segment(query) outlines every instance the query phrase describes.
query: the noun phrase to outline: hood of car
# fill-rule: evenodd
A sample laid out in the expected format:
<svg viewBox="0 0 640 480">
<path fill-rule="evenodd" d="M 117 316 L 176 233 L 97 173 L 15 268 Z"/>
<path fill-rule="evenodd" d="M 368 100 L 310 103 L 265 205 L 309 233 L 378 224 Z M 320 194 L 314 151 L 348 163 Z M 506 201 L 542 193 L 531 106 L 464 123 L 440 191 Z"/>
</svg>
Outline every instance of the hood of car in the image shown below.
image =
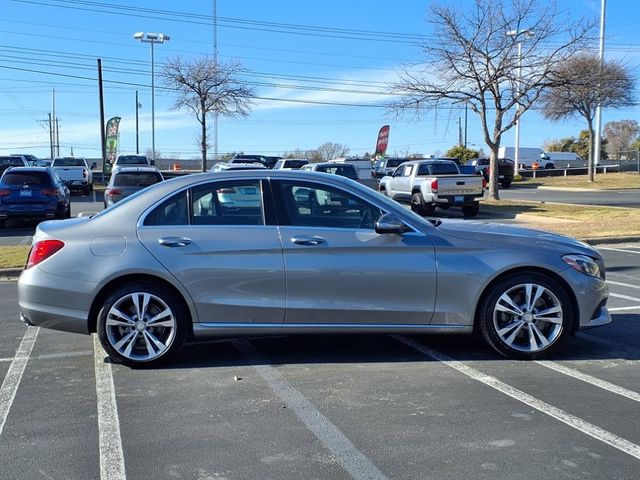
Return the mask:
<svg viewBox="0 0 640 480">
<path fill-rule="evenodd" d="M 577 253 L 595 257 L 600 256 L 596 249 L 585 243 L 570 237 L 550 232 L 512 225 L 463 220 L 445 220 L 437 227 L 440 231 L 447 235 L 463 239 L 474 240 L 489 244 L 498 244 L 502 242 L 515 243 L 520 245 L 524 248 L 546 248 L 556 250 L 561 249 L 568 253 Z"/>
</svg>

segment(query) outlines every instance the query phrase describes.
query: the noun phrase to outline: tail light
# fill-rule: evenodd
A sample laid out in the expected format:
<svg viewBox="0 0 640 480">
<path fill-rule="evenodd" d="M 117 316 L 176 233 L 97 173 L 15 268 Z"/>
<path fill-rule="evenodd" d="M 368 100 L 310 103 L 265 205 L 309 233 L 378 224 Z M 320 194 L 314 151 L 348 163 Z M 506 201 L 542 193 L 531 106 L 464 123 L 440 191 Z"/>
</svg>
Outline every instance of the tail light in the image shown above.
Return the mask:
<svg viewBox="0 0 640 480">
<path fill-rule="evenodd" d="M 83 178 L 87 178 L 88 174 L 86 169 L 83 169 Z"/>
<path fill-rule="evenodd" d="M 5 196 L 9 196 L 11 192 L 9 189 L 0 189 L 0 197 Z"/>
<path fill-rule="evenodd" d="M 431 182 L 431 189 L 432 193 L 437 193 L 438 189 L 438 180 L 436 179 L 432 179 Z"/>
<path fill-rule="evenodd" d="M 64 247 L 64 242 L 57 240 L 43 240 L 35 243 L 30 250 L 26 267 L 28 269 L 42 262 L 57 252 Z"/>
<path fill-rule="evenodd" d="M 57 196 L 58 194 L 58 190 L 54 188 L 45 188 L 41 190 L 41 193 L 46 196 Z"/>
<path fill-rule="evenodd" d="M 487 186 L 487 182 L 485 178 L 483 176 L 482 181 L 482 189 L 485 190 Z"/>
<path fill-rule="evenodd" d="M 118 195 L 122 194 L 124 192 L 120 189 L 114 188 L 109 188 L 111 189 L 106 189 L 106 192 L 105 192 L 107 196 Z"/>
<path fill-rule="evenodd" d="M 491 172 L 491 168 L 489 167 L 488 166 L 485 170 L 487 176 L 490 176 Z"/>
</svg>

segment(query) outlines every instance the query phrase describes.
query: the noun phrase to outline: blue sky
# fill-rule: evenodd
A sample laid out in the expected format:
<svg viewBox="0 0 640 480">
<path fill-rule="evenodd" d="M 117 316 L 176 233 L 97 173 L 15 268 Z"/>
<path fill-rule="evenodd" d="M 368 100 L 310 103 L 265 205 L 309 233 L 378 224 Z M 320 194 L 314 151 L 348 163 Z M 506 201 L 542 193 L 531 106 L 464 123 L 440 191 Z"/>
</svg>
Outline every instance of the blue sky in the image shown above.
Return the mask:
<svg viewBox="0 0 640 480">
<path fill-rule="evenodd" d="M 98 157 L 100 153 L 96 58 L 103 58 L 104 80 L 124 83 L 105 83 L 105 117 L 121 116 L 121 153 L 135 153 L 135 90 L 140 94 L 140 152 L 151 147 L 150 47 L 133 40 L 134 31 L 162 32 L 171 36 L 170 42 L 156 47 L 156 71 L 164 59 L 180 54 L 186 58 L 213 53 L 212 0 L 157 1 L 129 0 L 82 2 L 71 0 L 0 0 L 0 154 L 23 152 L 48 157 L 49 147 L 48 132 L 42 122 L 51 110 L 51 89 L 56 88 L 56 112 L 60 120 L 61 153 Z M 403 64 L 420 61 L 420 50 L 403 36 L 374 36 L 382 41 L 363 40 L 328 29 L 362 30 L 410 35 L 428 34 L 430 27 L 425 21 L 430 2 L 417 0 L 394 2 L 375 0 L 305 2 L 288 0 L 217 0 L 219 59 L 224 60 L 238 59 L 249 70 L 248 77 L 260 97 L 307 102 L 378 104 L 389 98 L 379 93 L 385 83 L 393 81 Z M 307 150 L 329 141 L 348 145 L 354 155 L 374 150 L 377 131 L 383 124 L 391 124 L 389 153 L 440 153 L 458 142 L 457 115 L 445 110 L 425 115 L 417 121 L 397 120 L 383 109 L 364 106 L 342 106 L 257 100 L 249 117 L 240 119 L 220 119 L 218 151 L 275 154 L 298 148 Z M 164 157 L 191 158 L 198 157 L 197 136 L 200 127 L 189 113 L 172 110 L 174 95 L 156 87 L 156 148 Z M 607 13 L 607 58 L 624 58 L 637 74 L 640 45 L 636 32 L 640 14 L 635 1 L 609 1 Z M 532 110 L 522 120 L 521 145 L 540 146 L 544 140 L 576 134 L 583 126 L 581 121 L 550 123 Z M 582 17 L 599 15 L 599 0 L 559 0 L 560 7 Z M 119 10 L 121 15 L 107 14 L 101 3 L 181 12 L 193 15 L 185 17 Z M 475 148 L 484 146 L 477 119 L 469 113 L 468 143 Z M 301 26 L 302 35 L 270 31 L 279 29 L 245 21 L 271 22 Z M 604 112 L 603 122 L 624 118 L 639 119 L 637 109 Z M 503 145 L 513 145 L 513 130 L 503 138 Z"/>
</svg>

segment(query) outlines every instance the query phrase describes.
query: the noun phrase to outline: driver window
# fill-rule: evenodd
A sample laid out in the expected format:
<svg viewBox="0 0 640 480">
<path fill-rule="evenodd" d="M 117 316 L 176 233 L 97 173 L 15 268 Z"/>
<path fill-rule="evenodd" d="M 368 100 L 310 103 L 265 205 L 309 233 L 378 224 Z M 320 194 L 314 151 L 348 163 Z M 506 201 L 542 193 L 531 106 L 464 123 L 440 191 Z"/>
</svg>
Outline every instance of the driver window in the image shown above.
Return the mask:
<svg viewBox="0 0 640 480">
<path fill-rule="evenodd" d="M 406 165 L 403 174 L 403 176 L 407 177 L 411 175 L 413 171 L 414 165 Z"/>
<path fill-rule="evenodd" d="M 279 181 L 274 183 L 284 208 L 280 209 L 286 213 L 286 218 L 280 219 L 280 224 L 295 226 L 358 229 L 375 229 L 375 223 L 382 213 L 378 208 L 351 194 L 336 188 L 308 183 L 304 183 Z"/>
<path fill-rule="evenodd" d="M 406 166 L 402 165 L 397 168 L 396 169 L 393 174 L 394 177 L 402 176 L 404 171 L 405 167 Z"/>
</svg>

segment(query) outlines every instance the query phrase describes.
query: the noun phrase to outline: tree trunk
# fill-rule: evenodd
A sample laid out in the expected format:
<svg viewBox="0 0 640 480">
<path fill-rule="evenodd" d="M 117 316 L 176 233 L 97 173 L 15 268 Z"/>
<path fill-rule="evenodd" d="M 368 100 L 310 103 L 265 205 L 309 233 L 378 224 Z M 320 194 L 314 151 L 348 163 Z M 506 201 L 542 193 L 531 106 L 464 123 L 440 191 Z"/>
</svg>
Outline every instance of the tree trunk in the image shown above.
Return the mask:
<svg viewBox="0 0 640 480">
<path fill-rule="evenodd" d="M 593 127 L 592 120 L 588 120 L 589 144 L 588 167 L 588 182 L 594 182 L 594 132 Z"/>
<path fill-rule="evenodd" d="M 498 151 L 499 149 L 499 143 L 494 143 L 492 146 L 490 156 L 490 165 L 489 188 L 489 198 L 500 201 L 498 183 L 499 185 Z"/>
<path fill-rule="evenodd" d="M 207 137 L 206 132 L 207 134 L 206 121 L 206 115 L 204 112 L 204 106 L 203 104 L 202 109 L 201 134 L 201 140 L 202 162 L 202 171 L 205 172 L 207 171 Z"/>
</svg>

